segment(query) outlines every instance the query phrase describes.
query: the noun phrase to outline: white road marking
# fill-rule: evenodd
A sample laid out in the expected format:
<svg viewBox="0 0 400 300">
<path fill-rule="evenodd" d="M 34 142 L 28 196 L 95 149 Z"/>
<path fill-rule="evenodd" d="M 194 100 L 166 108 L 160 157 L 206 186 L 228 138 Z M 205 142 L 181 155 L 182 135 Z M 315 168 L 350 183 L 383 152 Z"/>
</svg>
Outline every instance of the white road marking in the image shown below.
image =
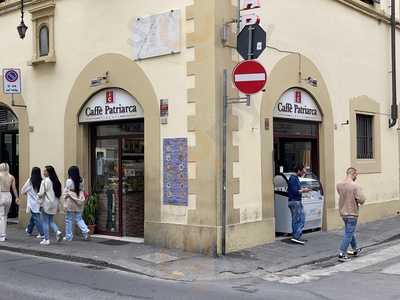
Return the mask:
<svg viewBox="0 0 400 300">
<path fill-rule="evenodd" d="M 258 81 L 264 81 L 266 76 L 265 73 L 254 73 L 250 74 L 239 74 L 235 75 L 235 81 L 237 82 L 241 82 Z"/>
<path fill-rule="evenodd" d="M 370 266 L 395 258 L 400 256 L 400 244 L 398 244 L 370 254 L 352 259 L 350 262 L 340 263 L 334 266 L 318 270 L 314 270 L 306 272 L 302 274 L 293 276 L 289 276 L 282 274 L 269 274 L 260 277 L 263 279 L 269 281 L 277 281 L 282 283 L 291 284 L 297 284 L 311 281 L 320 279 L 322 277 L 329 276 L 339 272 L 351 272 Z M 386 272 L 393 272 L 389 274 L 400 274 L 400 264 L 396 265 L 386 269 Z"/>
</svg>

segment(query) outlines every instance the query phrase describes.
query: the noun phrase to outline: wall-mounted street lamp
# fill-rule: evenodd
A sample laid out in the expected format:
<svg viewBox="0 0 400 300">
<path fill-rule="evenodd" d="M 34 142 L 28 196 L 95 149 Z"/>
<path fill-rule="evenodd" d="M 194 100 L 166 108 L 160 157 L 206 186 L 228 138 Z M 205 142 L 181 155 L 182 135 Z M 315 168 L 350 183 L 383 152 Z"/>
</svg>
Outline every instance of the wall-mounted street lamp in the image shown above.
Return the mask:
<svg viewBox="0 0 400 300">
<path fill-rule="evenodd" d="M 24 39 L 25 35 L 26 32 L 28 28 L 25 24 L 23 19 L 24 17 L 24 0 L 21 0 L 21 22 L 17 27 L 18 32 L 21 39 Z"/>
</svg>

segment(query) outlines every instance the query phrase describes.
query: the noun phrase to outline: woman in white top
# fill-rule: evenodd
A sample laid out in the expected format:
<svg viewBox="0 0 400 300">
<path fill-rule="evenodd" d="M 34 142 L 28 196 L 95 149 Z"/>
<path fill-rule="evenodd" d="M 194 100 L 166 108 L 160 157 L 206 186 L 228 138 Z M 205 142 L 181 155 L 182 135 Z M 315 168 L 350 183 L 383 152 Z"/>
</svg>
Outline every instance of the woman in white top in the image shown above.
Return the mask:
<svg viewBox="0 0 400 300">
<path fill-rule="evenodd" d="M 39 234 L 36 238 L 44 238 L 44 234 L 41 222 L 40 210 L 40 206 L 38 194 L 41 184 L 42 180 L 41 171 L 39 167 L 33 167 L 31 172 L 31 176 L 23 186 L 21 190 L 21 194 L 27 195 L 27 207 L 26 212 L 31 214 L 30 221 L 26 229 L 27 235 L 32 235 L 35 225 Z"/>
<path fill-rule="evenodd" d="M 12 190 L 16 198 L 16 203 L 19 204 L 18 193 L 16 188 L 15 179 L 9 172 L 9 165 L 6 163 L 1 163 L 0 166 L 0 242 L 4 242 L 6 239 L 7 217 L 10 206 L 11 206 L 12 196 L 10 191 Z"/>
<path fill-rule="evenodd" d="M 58 227 L 53 221 L 54 215 L 58 213 L 60 199 L 62 192 L 61 188 L 61 184 L 53 167 L 51 166 L 46 166 L 43 172 L 44 179 L 43 179 L 38 195 L 40 200 L 41 208 L 42 206 L 41 212 L 42 224 L 45 238 L 39 243 L 42 245 L 50 245 L 49 234 L 49 227 L 56 233 L 57 242 L 62 240 L 62 234 Z"/>
</svg>

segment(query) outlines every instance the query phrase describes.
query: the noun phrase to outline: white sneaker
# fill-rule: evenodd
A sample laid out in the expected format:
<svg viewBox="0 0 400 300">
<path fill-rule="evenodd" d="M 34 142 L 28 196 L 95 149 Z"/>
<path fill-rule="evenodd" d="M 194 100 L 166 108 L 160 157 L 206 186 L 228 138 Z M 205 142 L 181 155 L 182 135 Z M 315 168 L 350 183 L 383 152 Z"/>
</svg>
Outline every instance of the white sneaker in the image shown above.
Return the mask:
<svg viewBox="0 0 400 300">
<path fill-rule="evenodd" d="M 57 231 L 56 236 L 57 241 L 60 242 L 63 240 L 63 236 L 61 231 Z"/>
<path fill-rule="evenodd" d="M 2 242 L 6 241 L 6 238 L 4 237 L 0 237 L 0 242 Z"/>
<path fill-rule="evenodd" d="M 36 236 L 36 238 L 40 239 L 44 239 L 44 236 L 43 236 L 39 234 L 39 235 Z"/>
<path fill-rule="evenodd" d="M 40 243 L 40 245 L 50 245 L 50 241 L 48 240 L 42 240 Z"/>
<path fill-rule="evenodd" d="M 298 244 L 304 245 L 306 243 L 304 241 L 299 239 L 291 238 L 291 240 L 290 238 L 291 242 Z"/>
</svg>

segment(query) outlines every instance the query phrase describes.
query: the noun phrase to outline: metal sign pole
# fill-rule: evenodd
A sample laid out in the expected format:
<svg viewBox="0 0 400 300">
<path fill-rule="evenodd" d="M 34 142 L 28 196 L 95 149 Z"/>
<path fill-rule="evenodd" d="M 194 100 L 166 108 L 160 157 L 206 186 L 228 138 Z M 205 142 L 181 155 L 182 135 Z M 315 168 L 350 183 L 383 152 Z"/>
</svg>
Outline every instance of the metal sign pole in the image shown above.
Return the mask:
<svg viewBox="0 0 400 300">
<path fill-rule="evenodd" d="M 224 69 L 223 74 L 223 101 L 222 124 L 222 184 L 221 207 L 221 213 L 222 233 L 221 237 L 222 241 L 221 251 L 224 256 L 226 253 L 226 217 L 227 181 L 226 171 L 227 159 L 227 155 L 226 151 L 227 147 L 227 107 L 228 103 L 227 86 L 228 76 L 227 71 L 228 70 Z"/>
<path fill-rule="evenodd" d="M 248 60 L 252 59 L 253 54 L 252 50 L 253 36 L 253 32 L 254 28 L 250 25 L 248 28 L 248 53 L 247 58 Z"/>
<path fill-rule="evenodd" d="M 237 0 L 237 29 L 236 34 L 237 36 L 240 32 L 241 16 L 241 0 Z"/>
</svg>

